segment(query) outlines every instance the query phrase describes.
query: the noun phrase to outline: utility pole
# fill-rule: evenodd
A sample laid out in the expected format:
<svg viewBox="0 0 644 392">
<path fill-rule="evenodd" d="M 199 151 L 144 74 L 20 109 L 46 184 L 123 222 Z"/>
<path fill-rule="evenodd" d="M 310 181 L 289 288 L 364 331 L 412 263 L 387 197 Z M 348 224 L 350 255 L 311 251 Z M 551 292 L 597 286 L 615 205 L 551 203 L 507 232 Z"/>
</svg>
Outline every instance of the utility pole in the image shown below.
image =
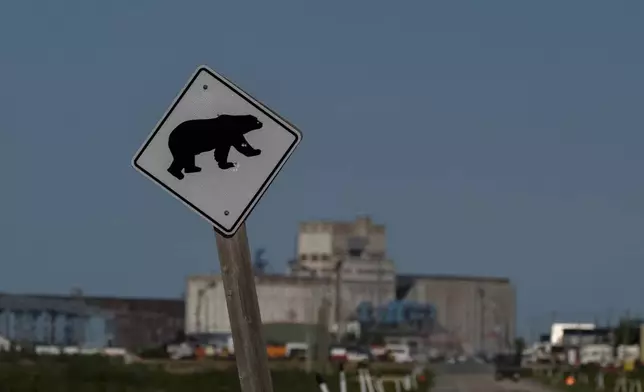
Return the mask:
<svg viewBox="0 0 644 392">
<path fill-rule="evenodd" d="M 337 261 L 335 268 L 336 275 L 335 288 L 335 318 L 337 327 L 336 340 L 338 342 L 340 342 L 343 331 L 341 319 L 341 279 L 342 279 L 341 275 L 343 263 L 342 259 Z"/>
<path fill-rule="evenodd" d="M 201 334 L 202 330 L 201 313 L 202 301 L 205 290 L 204 288 L 200 288 L 197 292 L 197 302 L 195 311 L 196 323 L 196 332 Z"/>
<path fill-rule="evenodd" d="M 552 325 L 556 323 L 557 319 L 557 313 L 556 311 L 552 311 L 551 314 L 551 323 L 548 329 L 548 334 L 550 337 L 551 343 L 552 341 Z"/>
<path fill-rule="evenodd" d="M 311 278 L 314 279 L 313 285 L 314 285 L 312 296 L 312 302 L 309 308 L 311 321 L 315 323 L 315 317 L 316 309 L 318 302 L 318 275 L 316 270 L 308 268 L 303 268 L 311 273 Z M 311 330 L 310 325 L 307 325 L 306 338 L 307 342 L 306 363 L 306 370 L 308 374 L 312 371 L 313 359 L 313 343 L 312 334 Z M 320 343 L 320 339 L 316 339 L 318 340 L 318 346 Z"/>
<path fill-rule="evenodd" d="M 631 320 L 630 314 L 630 310 L 628 308 L 625 313 L 625 317 L 623 323 L 624 323 L 626 328 L 624 330 L 623 343 L 625 346 L 630 344 Z"/>
<path fill-rule="evenodd" d="M 540 341 L 539 340 L 538 326 L 536 329 L 534 329 L 537 324 L 535 317 L 530 317 L 528 321 L 528 339 L 530 344 L 533 343 Z M 536 331 L 536 336 L 535 334 Z"/>
<path fill-rule="evenodd" d="M 480 349 L 486 356 L 485 349 L 485 292 L 483 288 L 479 287 L 478 289 L 478 293 L 480 301 Z"/>
<path fill-rule="evenodd" d="M 317 340 L 317 354 L 318 370 L 325 373 L 328 369 L 329 351 L 330 340 L 329 331 L 329 313 L 330 305 L 329 300 L 325 297 L 323 299 L 318 311 Z"/>
<path fill-rule="evenodd" d="M 378 269 L 376 285 L 377 285 L 376 303 L 373 308 L 374 320 L 373 324 L 370 324 L 370 335 L 368 340 L 367 338 L 368 345 L 372 345 L 376 337 L 379 333 L 380 323 L 380 311 L 382 300 L 381 292 L 382 288 L 382 281 L 381 277 L 382 269 L 382 260 L 380 257 L 378 260 Z"/>
<path fill-rule="evenodd" d="M 382 276 L 382 258 L 379 257 L 377 263 L 378 263 L 377 274 L 377 279 L 376 304 L 376 308 L 378 308 L 381 304 L 381 298 Z"/>
<path fill-rule="evenodd" d="M 552 349 L 552 344 L 554 344 L 553 340 L 552 331 L 552 325 L 556 322 L 557 316 L 557 312 L 552 310 L 551 315 L 551 326 L 550 324 L 548 335 L 550 340 L 551 346 L 550 358 L 551 360 L 551 366 L 554 367 L 556 363 L 555 357 L 554 353 Z"/>
</svg>

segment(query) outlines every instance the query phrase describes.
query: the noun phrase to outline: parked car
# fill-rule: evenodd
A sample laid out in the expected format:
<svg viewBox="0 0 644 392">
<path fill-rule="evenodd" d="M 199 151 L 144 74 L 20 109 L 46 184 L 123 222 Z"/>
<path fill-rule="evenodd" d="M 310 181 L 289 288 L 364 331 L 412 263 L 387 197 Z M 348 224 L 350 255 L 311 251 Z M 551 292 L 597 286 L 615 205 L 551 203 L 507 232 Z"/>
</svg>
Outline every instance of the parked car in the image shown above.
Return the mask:
<svg viewBox="0 0 644 392">
<path fill-rule="evenodd" d="M 366 362 L 372 360 L 373 358 L 369 349 L 362 347 L 348 347 L 346 353 L 346 360 L 349 362 Z"/>
<path fill-rule="evenodd" d="M 287 358 L 294 359 L 302 360 L 306 358 L 307 354 L 309 348 L 307 343 L 301 343 L 291 342 L 286 344 L 286 354 Z"/>
<path fill-rule="evenodd" d="M 178 344 L 171 344 L 166 347 L 166 351 L 171 359 L 175 360 L 186 359 L 190 359 L 195 357 L 195 346 L 187 342 L 183 342 Z"/>
<path fill-rule="evenodd" d="M 405 345 L 388 345 L 389 355 L 392 360 L 397 363 L 410 363 L 414 361 L 411 355 L 409 346 Z"/>
<path fill-rule="evenodd" d="M 329 355 L 330 360 L 333 361 L 343 362 L 347 361 L 347 350 L 345 347 L 339 346 L 335 346 L 330 348 Z"/>
</svg>

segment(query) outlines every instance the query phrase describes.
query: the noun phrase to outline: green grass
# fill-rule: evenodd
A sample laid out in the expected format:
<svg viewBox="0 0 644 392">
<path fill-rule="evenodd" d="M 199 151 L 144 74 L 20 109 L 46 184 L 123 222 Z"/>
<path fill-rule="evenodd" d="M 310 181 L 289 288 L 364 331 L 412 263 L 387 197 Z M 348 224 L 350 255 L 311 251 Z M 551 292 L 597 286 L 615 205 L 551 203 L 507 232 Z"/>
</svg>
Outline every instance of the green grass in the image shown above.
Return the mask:
<svg viewBox="0 0 644 392">
<path fill-rule="evenodd" d="M 176 373 L 165 371 L 163 367 L 138 364 L 127 365 L 99 357 L 64 357 L 42 358 L 27 360 L 0 361 L 0 392 L 158 392 L 240 392 L 239 380 L 236 370 L 210 370 L 185 373 Z M 315 392 L 319 390 L 313 374 L 308 374 L 301 370 L 272 370 L 274 392 Z M 325 377 L 331 392 L 339 392 L 338 374 L 330 374 Z M 348 392 L 359 392 L 359 387 L 353 374 L 348 373 Z M 419 392 L 426 392 L 429 380 L 429 376 L 427 381 L 419 385 Z M 393 392 L 393 386 L 387 386 L 389 392 Z"/>
</svg>

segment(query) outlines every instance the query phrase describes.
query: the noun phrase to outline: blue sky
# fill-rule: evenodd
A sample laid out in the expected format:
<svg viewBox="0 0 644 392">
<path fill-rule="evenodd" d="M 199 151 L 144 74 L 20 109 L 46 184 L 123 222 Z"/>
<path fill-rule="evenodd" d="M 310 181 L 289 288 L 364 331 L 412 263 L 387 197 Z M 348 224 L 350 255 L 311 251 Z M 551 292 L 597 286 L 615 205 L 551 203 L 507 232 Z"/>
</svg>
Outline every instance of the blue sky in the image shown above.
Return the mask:
<svg viewBox="0 0 644 392">
<path fill-rule="evenodd" d="M 0 4 L 0 153 L 4 179 L 0 201 L 0 289 L 12 292 L 67 292 L 76 285 L 88 293 L 136 296 L 177 296 L 184 290 L 184 276 L 218 270 L 214 236 L 207 223 L 129 167 L 133 155 L 197 65 L 208 64 L 299 126 L 305 139 L 247 222 L 252 248 L 265 247 L 274 270 L 280 271 L 294 251 L 297 222 L 309 219 L 350 219 L 361 213 L 388 225 L 390 255 L 404 272 L 506 275 L 518 284 L 521 320 L 543 318 L 551 309 L 573 317 L 605 317 L 629 307 L 638 313 L 644 273 L 644 183 L 642 179 L 644 132 L 644 3 L 640 1 L 419 1 L 235 2 L 147 0 L 134 1 L 24 1 Z"/>
</svg>

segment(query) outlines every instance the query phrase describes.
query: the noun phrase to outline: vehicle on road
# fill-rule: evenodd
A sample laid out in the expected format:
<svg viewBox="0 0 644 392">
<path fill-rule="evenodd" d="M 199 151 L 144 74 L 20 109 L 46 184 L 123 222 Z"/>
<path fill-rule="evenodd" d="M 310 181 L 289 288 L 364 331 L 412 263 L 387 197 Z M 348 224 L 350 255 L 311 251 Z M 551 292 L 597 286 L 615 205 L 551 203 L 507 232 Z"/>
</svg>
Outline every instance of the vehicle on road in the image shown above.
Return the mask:
<svg viewBox="0 0 644 392">
<path fill-rule="evenodd" d="M 387 346 L 389 353 L 390 358 L 397 363 L 410 363 L 414 361 L 412 356 L 410 350 L 409 346 L 405 345 L 391 344 Z"/>
<path fill-rule="evenodd" d="M 371 360 L 372 356 L 367 348 L 359 347 L 348 347 L 346 355 L 346 360 L 349 362 L 367 362 Z"/>
<path fill-rule="evenodd" d="M 520 381 L 521 375 L 521 356 L 514 354 L 498 354 L 494 360 L 494 364 L 495 370 L 494 372 L 496 381 L 500 381 L 504 379 L 510 379 L 516 382 Z"/>
</svg>

